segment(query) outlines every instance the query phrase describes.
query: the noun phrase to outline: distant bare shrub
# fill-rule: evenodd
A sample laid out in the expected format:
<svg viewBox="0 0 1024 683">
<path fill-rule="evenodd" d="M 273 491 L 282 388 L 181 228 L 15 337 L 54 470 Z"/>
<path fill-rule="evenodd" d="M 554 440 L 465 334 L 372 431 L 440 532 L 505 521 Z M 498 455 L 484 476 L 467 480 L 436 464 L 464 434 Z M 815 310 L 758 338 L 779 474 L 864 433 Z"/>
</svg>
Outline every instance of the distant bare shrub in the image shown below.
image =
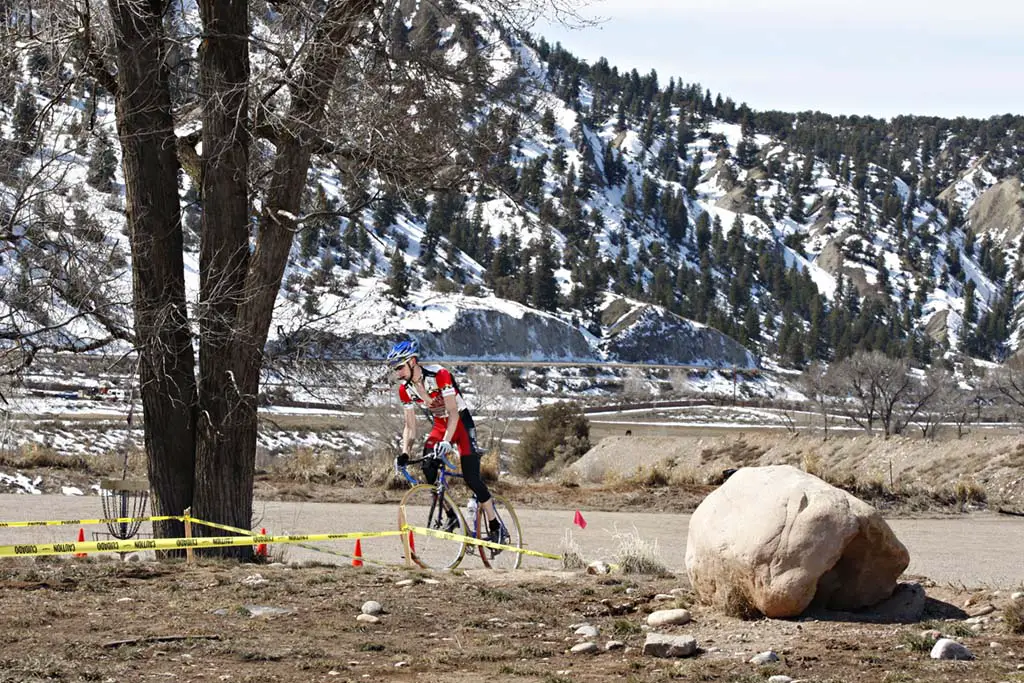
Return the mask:
<svg viewBox="0 0 1024 683">
<path fill-rule="evenodd" d="M 669 485 L 670 481 L 670 475 L 668 470 L 657 464 L 647 466 L 639 466 L 634 474 L 628 481 L 631 483 L 647 487 L 663 487 Z"/>
<path fill-rule="evenodd" d="M 305 483 L 319 482 L 328 484 L 337 478 L 336 457 L 315 451 L 308 447 L 299 447 L 289 456 L 283 456 L 275 459 L 270 468 L 270 472 L 281 479 Z"/>
<path fill-rule="evenodd" d="M 971 504 L 982 505 L 987 502 L 987 494 L 984 488 L 973 479 L 974 478 L 959 479 L 954 486 L 954 494 L 958 505 L 961 507 Z"/>
<path fill-rule="evenodd" d="M 578 472 L 570 468 L 563 468 L 558 472 L 557 479 L 558 485 L 564 488 L 578 488 L 580 485 L 580 478 Z"/>
</svg>

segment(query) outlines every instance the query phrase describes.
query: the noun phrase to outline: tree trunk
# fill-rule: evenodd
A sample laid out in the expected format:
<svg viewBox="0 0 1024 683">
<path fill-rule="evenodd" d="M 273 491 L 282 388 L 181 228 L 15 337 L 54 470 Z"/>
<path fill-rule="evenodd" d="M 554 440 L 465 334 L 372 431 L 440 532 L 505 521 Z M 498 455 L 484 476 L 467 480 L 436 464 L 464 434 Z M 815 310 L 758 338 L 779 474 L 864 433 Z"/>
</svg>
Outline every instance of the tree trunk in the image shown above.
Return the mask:
<svg viewBox="0 0 1024 683">
<path fill-rule="evenodd" d="M 200 303 L 198 313 L 200 332 L 198 430 L 193 515 L 200 519 L 246 529 L 251 527 L 256 431 L 256 414 L 259 360 L 263 345 L 238 324 L 238 310 L 253 293 L 245 288 L 249 262 L 249 155 L 251 128 L 248 115 L 249 59 L 249 6 L 246 0 L 202 0 L 199 5 L 205 35 L 200 47 L 200 86 L 203 105 L 202 228 L 200 252 Z M 224 548 L 224 555 L 247 557 L 253 552 L 251 547 Z M 221 531 L 202 527 L 199 533 L 218 535 Z"/>
<path fill-rule="evenodd" d="M 133 261 L 133 294 L 145 441 L 154 515 L 179 515 L 192 504 L 194 456 L 194 412 L 196 397 L 193 351 L 187 317 L 184 279 L 182 226 L 178 193 L 178 171 L 167 72 L 164 66 L 165 44 L 162 27 L 163 3 L 109 0 L 109 8 L 115 28 L 118 71 L 117 126 L 123 153 L 127 217 Z M 154 534 L 163 537 L 182 536 L 183 528 L 180 522 L 154 523 Z"/>
</svg>

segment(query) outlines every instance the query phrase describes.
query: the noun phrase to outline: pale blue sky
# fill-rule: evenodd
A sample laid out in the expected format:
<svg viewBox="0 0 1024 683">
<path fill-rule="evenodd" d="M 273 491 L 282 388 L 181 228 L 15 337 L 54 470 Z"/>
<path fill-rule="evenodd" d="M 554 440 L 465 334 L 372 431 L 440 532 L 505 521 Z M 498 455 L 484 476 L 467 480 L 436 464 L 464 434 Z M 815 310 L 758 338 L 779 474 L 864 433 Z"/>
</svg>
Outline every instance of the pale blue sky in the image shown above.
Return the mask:
<svg viewBox="0 0 1024 683">
<path fill-rule="evenodd" d="M 643 75 L 655 68 L 663 87 L 672 75 L 686 83 L 696 83 L 758 110 L 817 110 L 835 114 L 863 114 L 886 117 L 904 114 L 981 117 L 1010 113 L 1024 116 L 1024 2 L 1001 0 L 858 0 L 851 2 L 800 0 L 606 0 L 592 3 L 583 14 L 608 18 L 598 26 L 576 30 L 541 22 L 534 31 L 590 63 L 603 55 L 623 72 L 635 68 Z"/>
</svg>

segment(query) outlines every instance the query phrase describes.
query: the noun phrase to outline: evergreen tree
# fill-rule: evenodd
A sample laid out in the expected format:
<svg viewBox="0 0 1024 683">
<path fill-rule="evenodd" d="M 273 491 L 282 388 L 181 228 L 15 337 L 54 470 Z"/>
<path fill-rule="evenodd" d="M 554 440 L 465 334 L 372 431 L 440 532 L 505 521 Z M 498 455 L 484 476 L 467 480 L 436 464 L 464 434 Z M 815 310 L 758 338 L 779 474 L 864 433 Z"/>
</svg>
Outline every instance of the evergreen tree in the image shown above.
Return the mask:
<svg viewBox="0 0 1024 683">
<path fill-rule="evenodd" d="M 390 261 L 390 272 L 387 279 L 388 289 L 388 294 L 394 302 L 402 306 L 407 306 L 410 283 L 410 278 L 404 252 L 396 247 L 393 251 Z"/>
<path fill-rule="evenodd" d="M 556 123 L 553 111 L 549 108 L 546 108 L 542 114 L 540 123 L 542 132 L 549 136 L 554 136 Z"/>
<path fill-rule="evenodd" d="M 555 311 L 558 307 L 558 284 L 554 274 L 558 261 L 550 231 L 545 230 L 540 239 L 534 243 L 533 254 L 534 265 L 532 274 L 531 293 L 530 300 L 536 308 L 548 311 Z"/>
<path fill-rule="evenodd" d="M 87 171 L 86 181 L 89 185 L 102 192 L 110 192 L 113 188 L 113 183 L 117 166 L 117 158 L 112 144 L 105 132 L 101 131 L 95 139 L 92 149 Z"/>
<path fill-rule="evenodd" d="M 12 121 L 14 130 L 15 149 L 20 157 L 28 156 L 36 146 L 38 127 L 37 117 L 39 112 L 35 102 L 35 98 L 28 86 L 19 89 L 15 104 L 15 108 Z"/>
<path fill-rule="evenodd" d="M 965 334 L 970 326 L 974 323 L 977 316 L 976 309 L 975 298 L 976 286 L 974 280 L 968 279 L 965 285 L 963 294 L 964 302 L 963 318 L 965 327 Z"/>
</svg>

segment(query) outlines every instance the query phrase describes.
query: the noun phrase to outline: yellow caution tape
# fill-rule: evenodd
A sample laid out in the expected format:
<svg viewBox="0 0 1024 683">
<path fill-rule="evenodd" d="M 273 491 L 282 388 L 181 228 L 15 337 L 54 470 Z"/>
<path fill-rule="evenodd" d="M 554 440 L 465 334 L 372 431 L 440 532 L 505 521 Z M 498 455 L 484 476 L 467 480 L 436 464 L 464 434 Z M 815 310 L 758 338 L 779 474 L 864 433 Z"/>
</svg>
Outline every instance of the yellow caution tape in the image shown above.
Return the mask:
<svg viewBox="0 0 1024 683">
<path fill-rule="evenodd" d="M 405 525 L 400 530 L 390 531 L 334 533 L 277 536 L 254 534 L 250 531 L 193 518 L 188 518 L 193 523 L 240 534 L 236 536 L 119 540 L 96 542 L 74 542 L 43 544 L 30 543 L 11 545 L 0 545 L 0 557 L 117 552 L 130 552 L 144 550 L 175 550 L 189 548 L 222 547 L 279 543 L 294 543 L 308 549 L 346 557 L 351 559 L 351 555 L 305 545 L 310 542 L 348 540 L 402 535 L 408 531 L 454 541 L 560 561 L 562 556 L 494 542 L 449 532 Z M 31 527 L 117 523 L 130 523 L 138 521 L 186 521 L 183 516 L 155 516 L 142 518 L 123 518 L 12 522 L 0 522 L 0 528 Z"/>
<path fill-rule="evenodd" d="M 463 543 L 477 545 L 499 550 L 506 550 L 528 555 L 557 560 L 562 560 L 562 556 L 542 552 L 509 545 L 500 544 L 476 538 L 443 531 L 405 525 L 402 530 L 403 532 L 412 531 L 416 533 L 433 536 L 444 539 L 458 541 Z"/>
<path fill-rule="evenodd" d="M 130 552 L 144 550 L 176 550 L 190 548 L 224 547 L 276 543 L 292 543 L 392 536 L 398 536 L 403 532 L 397 531 L 359 532 L 335 534 L 291 535 L 276 536 L 259 535 L 165 539 L 142 539 L 122 541 L 76 542 L 45 544 L 21 544 L 0 546 L 0 557 L 13 557 L 81 553 Z"/>
<path fill-rule="evenodd" d="M 250 535 L 254 534 L 254 531 L 246 529 L 242 529 L 226 525 L 209 522 L 192 517 L 188 518 L 192 523 L 200 525 L 223 530 L 244 535 Z"/>
<path fill-rule="evenodd" d="M 154 517 L 130 518 L 79 519 L 71 520 L 9 522 L 0 522 L 0 528 L 31 527 L 59 526 L 64 525 L 87 525 L 117 523 L 128 523 L 152 521 L 167 521 L 174 520 L 183 521 L 185 517 L 179 516 L 152 516 Z"/>
</svg>

